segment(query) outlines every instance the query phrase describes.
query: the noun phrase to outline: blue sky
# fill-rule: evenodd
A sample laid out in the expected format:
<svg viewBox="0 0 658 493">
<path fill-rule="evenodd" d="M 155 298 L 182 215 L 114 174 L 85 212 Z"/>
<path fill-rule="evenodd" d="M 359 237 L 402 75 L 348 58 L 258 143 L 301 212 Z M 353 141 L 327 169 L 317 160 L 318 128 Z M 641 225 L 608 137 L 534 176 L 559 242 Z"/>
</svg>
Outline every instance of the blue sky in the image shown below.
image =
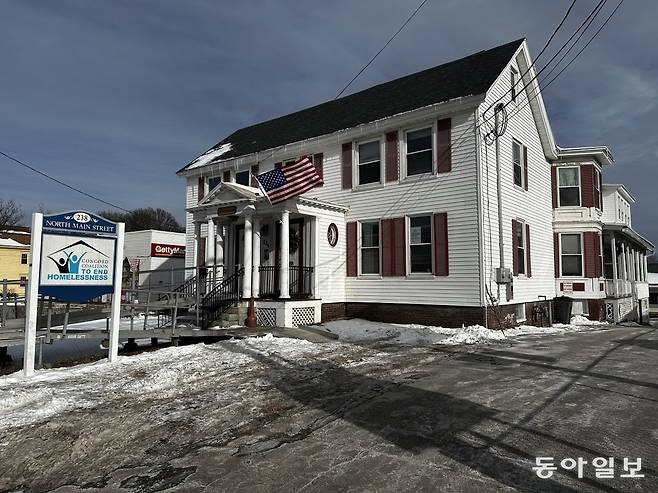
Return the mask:
<svg viewBox="0 0 658 493">
<path fill-rule="evenodd" d="M 235 129 L 333 98 L 419 3 L 415 1 L 281 1 L 62 0 L 3 0 L 0 6 L 0 115 L 0 148 L 76 186 L 129 209 L 144 206 L 164 207 L 183 218 L 184 184 L 175 171 Z M 618 162 L 604 171 L 604 182 L 627 184 L 638 200 L 633 215 L 635 228 L 658 244 L 656 170 L 658 135 L 654 127 L 658 113 L 657 2 L 646 0 L 628 0 L 589 49 L 544 94 L 557 142 L 563 146 L 608 144 Z M 570 1 L 478 0 L 432 0 L 353 86 L 350 92 L 525 36 L 533 54 L 537 54 Z M 76 208 L 95 210 L 107 208 L 1 159 L 0 197 L 16 199 L 28 214 L 41 204 L 54 211 Z M 563 33 L 570 33 L 596 2 L 579 0 Z M 610 0 L 606 13 L 618 2 Z"/>
</svg>

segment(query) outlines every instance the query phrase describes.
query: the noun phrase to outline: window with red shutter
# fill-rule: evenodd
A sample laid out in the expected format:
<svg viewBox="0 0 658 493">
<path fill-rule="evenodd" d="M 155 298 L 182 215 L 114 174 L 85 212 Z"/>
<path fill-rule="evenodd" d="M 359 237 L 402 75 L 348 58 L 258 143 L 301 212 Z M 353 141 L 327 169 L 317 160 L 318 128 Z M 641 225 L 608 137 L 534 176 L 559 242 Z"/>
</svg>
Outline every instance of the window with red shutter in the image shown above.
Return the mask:
<svg viewBox="0 0 658 493">
<path fill-rule="evenodd" d="M 405 232 L 406 230 L 404 217 L 381 220 L 382 236 L 382 274 L 385 277 L 400 276 L 406 276 L 406 253 Z"/>
<path fill-rule="evenodd" d="M 252 187 L 258 187 L 258 181 L 256 177 L 259 173 L 259 166 L 260 165 L 256 164 L 251 166 L 251 178 L 250 183 Z"/>
<path fill-rule="evenodd" d="M 205 195 L 205 178 L 203 177 L 199 177 L 198 180 L 198 196 L 196 200 L 201 201 Z"/>
<path fill-rule="evenodd" d="M 526 273 L 527 277 L 532 277 L 531 249 L 530 248 L 531 243 L 530 238 L 530 228 L 529 224 L 525 224 L 525 234 L 526 256 Z"/>
<path fill-rule="evenodd" d="M 399 177 L 399 150 L 398 131 L 393 132 L 386 133 L 385 152 L 385 178 L 386 182 L 398 181 Z"/>
<path fill-rule="evenodd" d="M 223 174 L 222 181 L 226 183 L 231 181 L 231 171 L 229 170 L 225 170 Z"/>
</svg>

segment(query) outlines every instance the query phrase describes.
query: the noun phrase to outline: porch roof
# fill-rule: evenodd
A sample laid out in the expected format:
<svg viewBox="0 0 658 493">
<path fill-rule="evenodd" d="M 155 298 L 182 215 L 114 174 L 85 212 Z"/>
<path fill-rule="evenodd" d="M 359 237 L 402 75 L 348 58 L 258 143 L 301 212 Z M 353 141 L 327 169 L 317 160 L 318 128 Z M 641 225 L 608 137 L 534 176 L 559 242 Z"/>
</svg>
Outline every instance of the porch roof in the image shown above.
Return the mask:
<svg viewBox="0 0 658 493">
<path fill-rule="evenodd" d="M 655 252 L 655 246 L 648 240 L 635 231 L 634 229 L 628 226 L 620 224 L 609 224 L 603 223 L 603 232 L 610 232 L 619 233 L 624 236 L 628 239 L 639 245 L 647 251 L 652 254 Z"/>
<path fill-rule="evenodd" d="M 187 208 L 187 212 L 199 212 L 208 211 L 215 208 L 230 206 L 245 206 L 235 212 L 238 216 L 248 205 L 255 205 L 257 210 L 270 209 L 280 209 L 293 208 L 297 204 L 313 208 L 336 211 L 345 213 L 349 208 L 341 205 L 312 198 L 301 196 L 296 197 L 276 205 L 272 205 L 267 197 L 259 188 L 247 186 L 229 182 L 222 182 L 213 189 L 195 206 Z"/>
</svg>

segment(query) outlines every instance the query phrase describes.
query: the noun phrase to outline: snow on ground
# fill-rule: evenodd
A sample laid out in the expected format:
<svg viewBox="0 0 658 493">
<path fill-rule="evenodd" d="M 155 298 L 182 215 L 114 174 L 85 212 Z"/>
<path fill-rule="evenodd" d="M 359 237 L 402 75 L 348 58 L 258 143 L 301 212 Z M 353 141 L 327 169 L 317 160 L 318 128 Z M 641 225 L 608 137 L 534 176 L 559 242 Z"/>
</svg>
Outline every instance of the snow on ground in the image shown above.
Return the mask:
<svg viewBox="0 0 658 493">
<path fill-rule="evenodd" d="M 524 325 L 503 331 L 499 330 L 491 330 L 479 325 L 451 328 L 428 326 L 413 324 L 390 324 L 357 319 L 335 321 L 324 324 L 324 329 L 338 336 L 340 341 L 353 342 L 375 341 L 380 342 L 387 342 L 405 345 L 419 345 L 442 344 L 446 345 L 473 344 L 494 341 L 499 341 L 523 335 L 565 333 L 563 332 L 586 330 L 596 327 L 609 325 L 603 322 L 591 322 L 583 317 L 578 316 L 571 319 L 571 324 L 556 324 L 551 327 L 538 327 Z"/>
<path fill-rule="evenodd" d="M 286 360 L 299 362 L 326 349 L 322 346 L 298 339 L 275 338 L 269 334 L 265 337 L 226 341 L 210 345 L 200 344 L 167 348 L 134 356 L 120 356 L 117 363 L 111 365 L 105 360 L 73 367 L 37 371 L 33 377 L 24 380 L 20 372 L 0 378 L 0 430 L 36 423 L 57 414 L 87 408 L 92 408 L 109 399 L 129 397 L 136 400 L 166 399 L 191 392 L 201 380 L 216 379 L 218 387 L 228 380 L 226 387 L 239 399 L 239 392 L 249 392 L 249 387 L 233 386 L 238 377 L 253 368 L 255 359 L 261 356 L 275 359 L 282 365 L 286 365 Z"/>
</svg>

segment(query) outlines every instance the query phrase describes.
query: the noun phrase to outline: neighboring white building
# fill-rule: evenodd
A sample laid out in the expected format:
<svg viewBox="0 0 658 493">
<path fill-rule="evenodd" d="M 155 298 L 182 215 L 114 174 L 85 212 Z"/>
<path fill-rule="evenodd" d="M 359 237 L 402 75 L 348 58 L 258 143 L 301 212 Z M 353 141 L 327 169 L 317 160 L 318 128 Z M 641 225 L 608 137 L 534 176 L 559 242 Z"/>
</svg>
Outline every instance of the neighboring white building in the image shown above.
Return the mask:
<svg viewBox="0 0 658 493">
<path fill-rule="evenodd" d="M 126 268 L 136 270 L 135 279 L 139 286 L 147 289 L 168 291 L 173 290 L 182 284 L 185 278 L 185 233 L 153 230 L 125 232 L 124 253 Z"/>
<path fill-rule="evenodd" d="M 186 179 L 186 266 L 208 266 L 215 288 L 206 308 L 214 316 L 222 311 L 232 289 L 244 299 L 255 296 L 259 324 L 299 325 L 343 316 L 450 326 L 492 322 L 489 310 L 493 300 L 520 321 L 530 318 L 534 306 L 541 300 L 554 298 L 558 292 L 573 296 L 582 282 L 586 293 L 577 300 L 606 298 L 603 271 L 591 267 L 602 251 L 592 240 L 604 230 L 599 207 L 589 203 L 596 187 L 601 192 L 600 167 L 613 161 L 606 147 L 563 149 L 556 145 L 524 40 L 519 40 L 386 83 L 282 117 L 238 130 L 177 172 Z M 257 186 L 253 175 L 285 165 L 302 155 L 310 156 L 325 184 L 285 203 L 273 207 Z M 488 138 L 495 107 L 504 103 L 506 130 L 496 141 Z M 581 235 L 579 256 L 583 271 L 566 271 L 560 264 L 576 264 L 568 249 L 571 233 Z M 560 167 L 575 167 L 578 193 L 557 183 Z M 572 197 L 580 192 L 587 201 L 572 207 L 555 202 L 560 196 Z M 589 301 L 579 304 L 578 310 L 591 313 Z M 646 241 L 642 254 L 654 247 Z"/>
</svg>

